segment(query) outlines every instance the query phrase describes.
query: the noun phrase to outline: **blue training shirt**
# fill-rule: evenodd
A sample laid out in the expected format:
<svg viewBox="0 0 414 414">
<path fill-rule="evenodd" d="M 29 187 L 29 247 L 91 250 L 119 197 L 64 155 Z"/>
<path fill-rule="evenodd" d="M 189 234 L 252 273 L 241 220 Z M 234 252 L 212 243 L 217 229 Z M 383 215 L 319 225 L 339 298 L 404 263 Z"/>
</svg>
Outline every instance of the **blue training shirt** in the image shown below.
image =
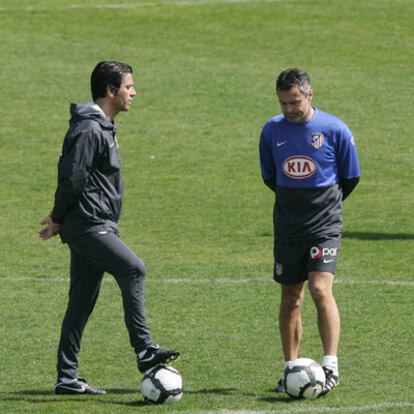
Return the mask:
<svg viewBox="0 0 414 414">
<path fill-rule="evenodd" d="M 360 168 L 355 143 L 350 130 L 340 119 L 316 108 L 312 118 L 304 123 L 295 123 L 288 120 L 283 114 L 273 117 L 263 127 L 260 139 L 260 164 L 263 181 L 274 182 L 276 187 L 276 201 L 274 217 L 275 225 L 275 235 L 280 239 L 290 241 L 305 240 L 312 236 L 341 233 L 342 227 L 342 196 L 339 185 L 341 179 L 360 177 Z"/>
</svg>

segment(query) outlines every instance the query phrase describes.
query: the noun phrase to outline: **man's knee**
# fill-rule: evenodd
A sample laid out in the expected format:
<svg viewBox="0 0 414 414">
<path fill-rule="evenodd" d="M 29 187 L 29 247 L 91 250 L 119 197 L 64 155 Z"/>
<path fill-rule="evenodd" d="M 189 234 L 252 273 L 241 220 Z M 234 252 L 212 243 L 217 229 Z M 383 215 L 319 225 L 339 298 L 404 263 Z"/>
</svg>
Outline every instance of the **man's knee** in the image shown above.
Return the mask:
<svg viewBox="0 0 414 414">
<path fill-rule="evenodd" d="M 314 301 L 317 303 L 329 300 L 333 297 L 332 287 L 333 285 L 333 274 L 329 273 L 322 273 L 312 272 L 309 276 L 309 290 Z"/>
<path fill-rule="evenodd" d="M 299 285 L 291 286 L 284 285 L 282 288 L 282 292 L 281 307 L 287 310 L 291 310 L 300 309 L 303 302 L 304 296 L 303 284 Z"/>
<path fill-rule="evenodd" d="M 136 257 L 135 260 L 134 260 L 130 263 L 129 270 L 135 277 L 144 278 L 146 274 L 146 267 L 144 263 L 140 258 Z"/>
</svg>

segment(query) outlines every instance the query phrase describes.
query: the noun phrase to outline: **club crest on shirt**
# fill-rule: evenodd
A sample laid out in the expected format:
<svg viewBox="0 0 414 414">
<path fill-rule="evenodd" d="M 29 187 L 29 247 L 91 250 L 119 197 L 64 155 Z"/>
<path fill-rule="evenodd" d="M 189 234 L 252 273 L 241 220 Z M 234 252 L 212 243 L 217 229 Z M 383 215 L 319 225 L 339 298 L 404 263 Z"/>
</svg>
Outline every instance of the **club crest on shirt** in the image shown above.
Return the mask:
<svg viewBox="0 0 414 414">
<path fill-rule="evenodd" d="M 311 145 L 316 149 L 320 148 L 324 143 L 324 136 L 323 134 L 319 132 L 316 132 L 311 134 Z"/>
</svg>

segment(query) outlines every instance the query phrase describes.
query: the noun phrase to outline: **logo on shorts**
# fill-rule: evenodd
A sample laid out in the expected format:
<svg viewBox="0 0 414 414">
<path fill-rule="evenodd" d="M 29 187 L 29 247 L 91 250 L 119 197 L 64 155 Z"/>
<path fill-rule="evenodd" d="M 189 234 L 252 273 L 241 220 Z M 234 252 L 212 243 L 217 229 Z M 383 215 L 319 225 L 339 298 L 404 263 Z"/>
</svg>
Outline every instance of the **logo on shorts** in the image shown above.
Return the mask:
<svg viewBox="0 0 414 414">
<path fill-rule="evenodd" d="M 310 250 L 310 256 L 311 258 L 316 260 L 320 260 L 328 256 L 331 257 L 336 257 L 337 255 L 337 248 L 323 248 L 319 246 L 312 246 Z M 325 263 L 329 263 L 329 261 L 324 261 Z"/>
<path fill-rule="evenodd" d="M 324 143 L 324 136 L 323 134 L 319 132 L 316 132 L 311 134 L 311 145 L 316 149 L 320 148 Z"/>
<path fill-rule="evenodd" d="M 316 162 L 309 157 L 301 155 L 295 155 L 297 156 L 292 156 L 286 159 L 283 163 L 282 168 L 284 173 L 289 177 L 295 179 L 304 179 L 309 177 L 313 175 L 316 171 Z"/>
<path fill-rule="evenodd" d="M 283 272 L 283 265 L 279 263 L 276 263 L 275 266 L 275 272 L 277 276 L 281 276 Z"/>
<path fill-rule="evenodd" d="M 320 260 L 322 257 L 322 251 L 321 247 L 317 246 L 312 246 L 310 250 L 310 257 L 313 259 Z"/>
</svg>

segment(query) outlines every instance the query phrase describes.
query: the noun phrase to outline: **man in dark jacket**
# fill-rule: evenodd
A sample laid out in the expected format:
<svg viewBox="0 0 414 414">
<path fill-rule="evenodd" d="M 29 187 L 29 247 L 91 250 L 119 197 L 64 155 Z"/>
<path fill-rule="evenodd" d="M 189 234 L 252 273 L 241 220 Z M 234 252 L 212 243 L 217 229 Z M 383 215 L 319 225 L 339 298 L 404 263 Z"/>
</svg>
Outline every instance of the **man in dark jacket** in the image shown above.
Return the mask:
<svg viewBox="0 0 414 414">
<path fill-rule="evenodd" d="M 59 233 L 63 243 L 68 243 L 71 255 L 69 300 L 63 322 L 57 356 L 57 382 L 55 386 L 55 394 L 105 394 L 106 392 L 89 386 L 84 379 L 78 377 L 78 357 L 82 335 L 87 322 L 97 300 L 104 272 L 112 273 L 121 291 L 126 324 L 130 338 L 130 342 L 136 353 L 138 369 L 143 372 L 159 364 L 171 362 L 179 356 L 178 351 L 162 349 L 152 341 L 146 320 L 144 301 L 144 279 L 146 270 L 143 262 L 119 237 L 118 222 L 121 212 L 123 183 L 114 118 L 119 112 L 128 111 L 131 103 L 136 94 L 132 77 L 132 69 L 129 65 L 118 62 L 104 61 L 97 64 L 91 75 L 91 87 L 93 102 L 78 105 L 72 104 L 70 126 L 64 140 L 58 167 L 58 181 L 53 210 L 41 223 L 46 226 L 40 231 L 40 236 L 44 241 Z"/>
</svg>

